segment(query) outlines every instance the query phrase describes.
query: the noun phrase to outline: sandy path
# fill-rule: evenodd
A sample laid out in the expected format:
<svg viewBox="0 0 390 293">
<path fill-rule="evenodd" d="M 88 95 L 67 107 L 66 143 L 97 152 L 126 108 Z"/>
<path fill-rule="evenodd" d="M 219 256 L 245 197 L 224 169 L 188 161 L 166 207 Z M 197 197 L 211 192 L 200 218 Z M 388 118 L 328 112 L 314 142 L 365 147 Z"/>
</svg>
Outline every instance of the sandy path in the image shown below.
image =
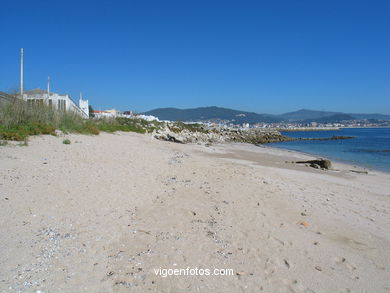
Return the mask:
<svg viewBox="0 0 390 293">
<path fill-rule="evenodd" d="M 148 136 L 125 133 L 94 136 L 69 135 L 72 145 L 62 145 L 62 138 L 46 136 L 33 138 L 28 147 L 0 147 L 0 248 L 0 290 L 7 292 L 34 292 L 39 289 L 45 292 L 345 292 L 390 292 L 389 278 L 390 240 L 390 174 L 369 171 L 368 175 L 349 172 L 350 166 L 336 164 L 337 171 L 322 171 L 285 162 L 306 157 L 297 153 L 245 145 L 202 146 L 173 144 L 155 140 Z M 234 269 L 234 276 L 157 276 L 153 270 L 161 268 L 187 268 Z"/>
</svg>

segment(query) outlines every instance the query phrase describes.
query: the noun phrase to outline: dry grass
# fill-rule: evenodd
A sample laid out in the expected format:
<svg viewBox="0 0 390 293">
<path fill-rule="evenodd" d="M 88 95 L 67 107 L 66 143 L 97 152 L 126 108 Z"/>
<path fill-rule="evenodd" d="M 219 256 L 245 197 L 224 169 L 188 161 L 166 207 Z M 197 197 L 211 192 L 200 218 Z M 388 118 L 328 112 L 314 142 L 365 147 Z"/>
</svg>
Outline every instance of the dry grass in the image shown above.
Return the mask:
<svg viewBox="0 0 390 293">
<path fill-rule="evenodd" d="M 141 119 L 131 118 L 91 119 L 93 120 L 84 119 L 75 113 L 71 112 L 60 112 L 45 105 L 28 105 L 25 101 L 15 98 L 11 102 L 0 104 L 0 140 L 8 140 L 25 141 L 31 135 L 45 134 L 56 135 L 56 129 L 60 130 L 65 133 L 99 134 L 100 131 L 108 132 L 123 131 L 128 131 L 141 133 L 150 132 L 161 127 L 162 123 L 153 121 L 149 122 Z"/>
</svg>

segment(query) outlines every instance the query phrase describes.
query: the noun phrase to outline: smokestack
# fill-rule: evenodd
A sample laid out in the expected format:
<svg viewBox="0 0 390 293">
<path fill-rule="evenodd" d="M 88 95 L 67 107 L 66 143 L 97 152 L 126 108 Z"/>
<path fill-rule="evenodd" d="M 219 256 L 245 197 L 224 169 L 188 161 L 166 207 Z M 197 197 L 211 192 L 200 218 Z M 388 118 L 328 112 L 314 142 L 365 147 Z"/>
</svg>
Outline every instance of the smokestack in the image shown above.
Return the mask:
<svg viewBox="0 0 390 293">
<path fill-rule="evenodd" d="M 21 65 L 20 80 L 20 93 L 23 97 L 24 90 L 24 86 L 23 82 L 24 74 L 23 72 L 24 68 L 23 62 L 24 56 L 24 51 L 22 47 L 21 50 L 21 62 L 20 67 Z"/>
<path fill-rule="evenodd" d="M 50 91 L 50 76 L 48 76 L 47 91 L 48 97 L 49 99 Z"/>
</svg>

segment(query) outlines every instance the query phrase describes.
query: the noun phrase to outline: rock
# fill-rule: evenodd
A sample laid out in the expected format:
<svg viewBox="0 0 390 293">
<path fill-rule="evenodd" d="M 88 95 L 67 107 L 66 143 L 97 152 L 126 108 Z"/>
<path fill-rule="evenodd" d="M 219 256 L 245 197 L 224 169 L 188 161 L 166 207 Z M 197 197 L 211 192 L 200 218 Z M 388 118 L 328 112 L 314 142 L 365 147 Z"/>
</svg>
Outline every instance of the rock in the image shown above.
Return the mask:
<svg viewBox="0 0 390 293">
<path fill-rule="evenodd" d="M 186 127 L 180 124 L 171 123 L 167 123 L 163 129 L 153 131 L 152 136 L 158 139 L 168 141 L 183 143 L 200 143 L 211 144 L 215 143 L 238 142 L 258 144 L 289 140 L 292 139 L 281 135 L 280 131 L 265 129 L 252 129 L 240 130 L 229 128 L 217 128 L 195 127 Z"/>
<path fill-rule="evenodd" d="M 331 161 L 326 159 L 317 159 L 317 160 L 299 161 L 294 162 L 297 164 L 310 164 L 310 167 L 317 168 L 328 169 L 326 170 L 331 169 Z"/>
<path fill-rule="evenodd" d="M 321 167 L 317 164 L 313 163 L 312 162 L 309 166 L 316 169 L 320 169 Z"/>
<path fill-rule="evenodd" d="M 169 142 L 170 141 L 178 143 L 183 143 L 182 139 L 179 139 L 174 136 L 173 136 L 169 134 L 166 135 L 166 136 Z"/>
<path fill-rule="evenodd" d="M 60 137 L 66 135 L 60 130 L 55 130 L 55 135 Z"/>
<path fill-rule="evenodd" d="M 171 132 L 166 130 L 161 130 L 163 131 L 154 132 L 153 135 L 156 139 L 178 143 L 184 143 L 184 139 L 177 135 Z"/>
</svg>

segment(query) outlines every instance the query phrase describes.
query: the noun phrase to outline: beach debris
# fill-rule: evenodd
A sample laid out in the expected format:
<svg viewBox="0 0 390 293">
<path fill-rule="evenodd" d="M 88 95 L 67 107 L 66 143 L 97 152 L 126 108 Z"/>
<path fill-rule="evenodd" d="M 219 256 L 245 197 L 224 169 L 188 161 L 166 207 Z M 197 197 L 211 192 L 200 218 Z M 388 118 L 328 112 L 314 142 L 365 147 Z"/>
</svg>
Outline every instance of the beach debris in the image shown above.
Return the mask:
<svg viewBox="0 0 390 293">
<path fill-rule="evenodd" d="M 322 271 L 322 268 L 319 266 L 315 266 L 315 269 L 319 271 Z"/>
<path fill-rule="evenodd" d="M 143 229 L 137 229 L 139 230 L 135 230 L 134 233 L 141 232 L 139 233 L 144 233 L 150 235 L 151 233 L 151 231 L 141 230 Z"/>
<path fill-rule="evenodd" d="M 288 268 L 289 270 L 290 266 L 289 262 L 285 259 L 284 258 L 284 262 L 287 268 Z"/>
<path fill-rule="evenodd" d="M 301 212 L 301 216 L 306 216 L 308 215 L 304 212 Z"/>
<path fill-rule="evenodd" d="M 368 174 L 368 171 L 356 170 L 351 169 L 351 170 L 348 171 L 356 173 L 361 174 Z"/>
<path fill-rule="evenodd" d="M 309 227 L 311 225 L 306 221 L 304 221 L 299 224 L 305 227 Z"/>
<path fill-rule="evenodd" d="M 340 264 L 346 262 L 346 258 L 344 257 L 341 258 L 336 260 L 336 264 Z"/>
<path fill-rule="evenodd" d="M 316 160 L 298 161 L 294 162 L 297 164 L 309 164 L 309 166 L 315 168 L 320 169 L 318 168 L 325 169 L 331 169 L 331 161 L 326 159 L 316 159 Z"/>
</svg>

